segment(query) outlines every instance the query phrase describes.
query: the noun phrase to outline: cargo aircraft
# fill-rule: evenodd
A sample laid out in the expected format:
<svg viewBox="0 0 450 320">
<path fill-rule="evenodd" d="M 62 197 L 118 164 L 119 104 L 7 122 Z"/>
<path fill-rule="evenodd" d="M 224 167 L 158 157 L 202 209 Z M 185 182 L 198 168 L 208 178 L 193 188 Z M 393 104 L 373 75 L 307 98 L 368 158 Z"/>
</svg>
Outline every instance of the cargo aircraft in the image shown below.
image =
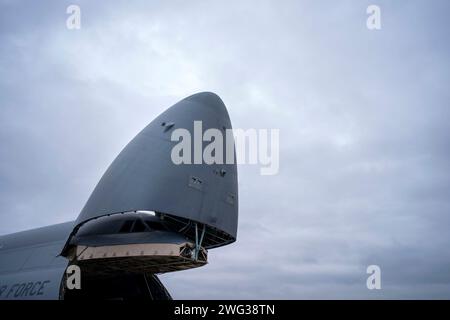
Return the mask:
<svg viewBox="0 0 450 320">
<path fill-rule="evenodd" d="M 76 219 L 68 222 L 16 233 L 0 236 L 0 299 L 63 299 L 67 300 L 86 299 L 103 299 L 126 300 L 139 299 L 162 300 L 172 298 L 158 278 L 158 274 L 200 267 L 208 262 L 208 250 L 230 244 L 236 240 L 238 217 L 238 188 L 236 163 L 188 164 L 175 164 L 171 158 L 171 151 L 178 142 L 171 139 L 171 133 L 178 128 L 186 129 L 193 135 L 194 123 L 200 121 L 204 130 L 213 129 L 224 131 L 232 129 L 227 109 L 221 99 L 215 93 L 203 92 L 187 97 L 166 110 L 141 131 L 120 153 L 103 175 Z M 74 288 L 68 287 L 69 268 L 80 273 L 80 284 Z M 228 135 L 225 139 L 235 139 Z"/>
</svg>

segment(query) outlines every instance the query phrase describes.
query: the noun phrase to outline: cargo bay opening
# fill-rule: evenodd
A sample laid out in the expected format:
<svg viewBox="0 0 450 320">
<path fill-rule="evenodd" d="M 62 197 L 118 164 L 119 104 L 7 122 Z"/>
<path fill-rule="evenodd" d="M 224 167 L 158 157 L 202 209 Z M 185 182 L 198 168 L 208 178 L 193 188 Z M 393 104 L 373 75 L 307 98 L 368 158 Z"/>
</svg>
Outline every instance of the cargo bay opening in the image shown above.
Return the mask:
<svg viewBox="0 0 450 320">
<path fill-rule="evenodd" d="M 151 273 L 155 274 L 182 270 L 199 267 L 206 264 L 208 254 L 205 244 L 210 247 L 217 245 L 217 236 L 212 237 L 206 226 L 188 221 L 175 220 L 159 213 L 137 211 L 99 217 L 88 221 L 75 229 L 63 253 L 70 261 L 70 263 L 78 265 L 85 272 L 108 275 L 117 272 Z"/>
<path fill-rule="evenodd" d="M 83 273 L 81 280 L 81 286 L 82 290 L 69 290 L 62 285 L 60 293 L 60 298 L 66 300 L 122 300 L 126 301 L 131 300 L 171 300 L 172 298 L 169 293 L 160 281 L 156 275 L 150 274 L 126 273 L 113 273 L 106 275 L 96 275 L 88 273 Z M 62 283 L 66 283 L 65 277 Z"/>
</svg>

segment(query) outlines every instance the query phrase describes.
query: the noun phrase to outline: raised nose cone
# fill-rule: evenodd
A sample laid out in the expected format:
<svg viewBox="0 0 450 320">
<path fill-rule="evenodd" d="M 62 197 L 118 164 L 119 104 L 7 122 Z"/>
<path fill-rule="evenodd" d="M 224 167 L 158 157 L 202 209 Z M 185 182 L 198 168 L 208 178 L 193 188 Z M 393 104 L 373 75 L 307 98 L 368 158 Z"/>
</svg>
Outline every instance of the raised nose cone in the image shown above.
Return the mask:
<svg viewBox="0 0 450 320">
<path fill-rule="evenodd" d="M 138 134 L 121 152 L 104 174 L 85 205 L 76 221 L 78 226 L 91 219 L 105 215 L 142 210 L 153 211 L 172 224 L 173 228 L 183 230 L 186 234 L 194 232 L 193 226 L 199 227 L 198 232 L 206 228 L 204 247 L 214 247 L 233 242 L 236 238 L 238 214 L 238 198 L 237 171 L 235 162 L 227 164 L 215 163 L 209 165 L 204 162 L 200 164 L 175 164 L 171 156 L 172 150 L 180 141 L 172 141 L 172 133 L 178 129 L 186 129 L 191 135 L 192 163 L 194 162 L 195 144 L 199 142 L 202 149 L 209 144 L 196 135 L 199 122 L 201 122 L 202 133 L 209 129 L 216 129 L 223 133 L 224 145 L 224 163 L 227 142 L 226 129 L 231 129 L 231 124 L 225 104 L 215 93 L 201 92 L 190 96 L 175 104 L 160 115 Z"/>
<path fill-rule="evenodd" d="M 195 94 L 194 94 L 188 97 L 181 101 L 191 101 L 197 103 L 202 104 L 207 107 L 213 109 L 218 113 L 222 113 L 228 117 L 228 114 L 225 106 L 223 102 L 220 97 L 216 94 L 211 92 L 203 92 Z"/>
</svg>

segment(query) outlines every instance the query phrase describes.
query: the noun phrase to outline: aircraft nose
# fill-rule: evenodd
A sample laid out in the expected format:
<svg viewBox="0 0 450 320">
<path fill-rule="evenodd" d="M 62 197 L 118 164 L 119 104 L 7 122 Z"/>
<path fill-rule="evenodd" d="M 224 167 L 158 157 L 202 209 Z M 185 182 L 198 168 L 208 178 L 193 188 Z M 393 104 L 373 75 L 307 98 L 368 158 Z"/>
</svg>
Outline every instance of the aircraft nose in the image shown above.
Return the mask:
<svg viewBox="0 0 450 320">
<path fill-rule="evenodd" d="M 218 118 L 224 119 L 228 119 L 229 115 L 226 107 L 224 103 L 220 97 L 216 94 L 212 92 L 200 92 L 187 97 L 181 101 L 185 101 L 193 103 L 197 105 L 200 105 L 216 113 Z"/>
<path fill-rule="evenodd" d="M 235 241 L 237 231 L 238 203 L 237 167 L 235 162 L 225 163 L 225 156 L 217 163 L 208 164 L 202 159 L 203 151 L 209 143 L 203 140 L 203 133 L 212 128 L 224 135 L 222 147 L 226 150 L 227 141 L 226 130 L 232 128 L 227 109 L 219 96 L 211 92 L 200 92 L 187 97 L 174 105 L 161 114 L 145 128 L 127 145 L 113 162 L 102 177 L 76 221 L 77 225 L 100 216 L 139 210 L 146 210 L 162 213 L 202 224 L 213 230 L 205 235 L 205 242 L 208 242 L 210 232 L 217 240 L 211 241 L 211 246 L 219 246 Z M 181 141 L 172 139 L 172 134 L 179 129 L 190 139 L 186 150 L 190 149 L 189 160 L 182 165 L 173 161 L 174 149 Z M 200 150 L 200 155 L 196 158 L 196 150 Z M 234 141 L 232 136 L 231 145 L 234 149 Z"/>
<path fill-rule="evenodd" d="M 212 92 L 200 92 L 195 94 L 194 94 L 185 98 L 184 100 L 188 100 L 193 101 L 207 105 L 211 106 L 212 107 L 219 105 L 223 105 L 223 102 L 220 97 L 216 94 Z"/>
</svg>

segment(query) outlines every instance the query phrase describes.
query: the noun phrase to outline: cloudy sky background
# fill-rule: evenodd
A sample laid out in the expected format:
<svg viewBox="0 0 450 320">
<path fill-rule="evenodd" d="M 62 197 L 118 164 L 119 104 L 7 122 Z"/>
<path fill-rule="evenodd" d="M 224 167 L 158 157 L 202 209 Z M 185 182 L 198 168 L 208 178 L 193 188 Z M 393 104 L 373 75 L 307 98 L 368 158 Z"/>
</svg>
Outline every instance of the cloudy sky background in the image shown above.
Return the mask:
<svg viewBox="0 0 450 320">
<path fill-rule="evenodd" d="M 75 219 L 103 172 L 128 141 L 163 110 L 187 96 L 203 90 L 219 94 L 227 106 L 234 128 L 280 128 L 280 172 L 274 176 L 260 176 L 258 166 L 239 166 L 240 206 L 238 241 L 227 247 L 210 251 L 208 267 L 161 276 L 162 280 L 175 298 L 450 298 L 450 158 L 449 23 L 449 1 L 283 1 L 283 5 L 274 1 L 98 1 L 0 1 L 0 235 Z M 381 6 L 382 30 L 372 32 L 366 28 L 366 7 L 372 3 Z M 375 263 L 382 269 L 382 291 L 366 289 L 366 268 Z M 81 30 L 66 29 L 67 5 L 78 4 L 81 8 Z"/>
</svg>

